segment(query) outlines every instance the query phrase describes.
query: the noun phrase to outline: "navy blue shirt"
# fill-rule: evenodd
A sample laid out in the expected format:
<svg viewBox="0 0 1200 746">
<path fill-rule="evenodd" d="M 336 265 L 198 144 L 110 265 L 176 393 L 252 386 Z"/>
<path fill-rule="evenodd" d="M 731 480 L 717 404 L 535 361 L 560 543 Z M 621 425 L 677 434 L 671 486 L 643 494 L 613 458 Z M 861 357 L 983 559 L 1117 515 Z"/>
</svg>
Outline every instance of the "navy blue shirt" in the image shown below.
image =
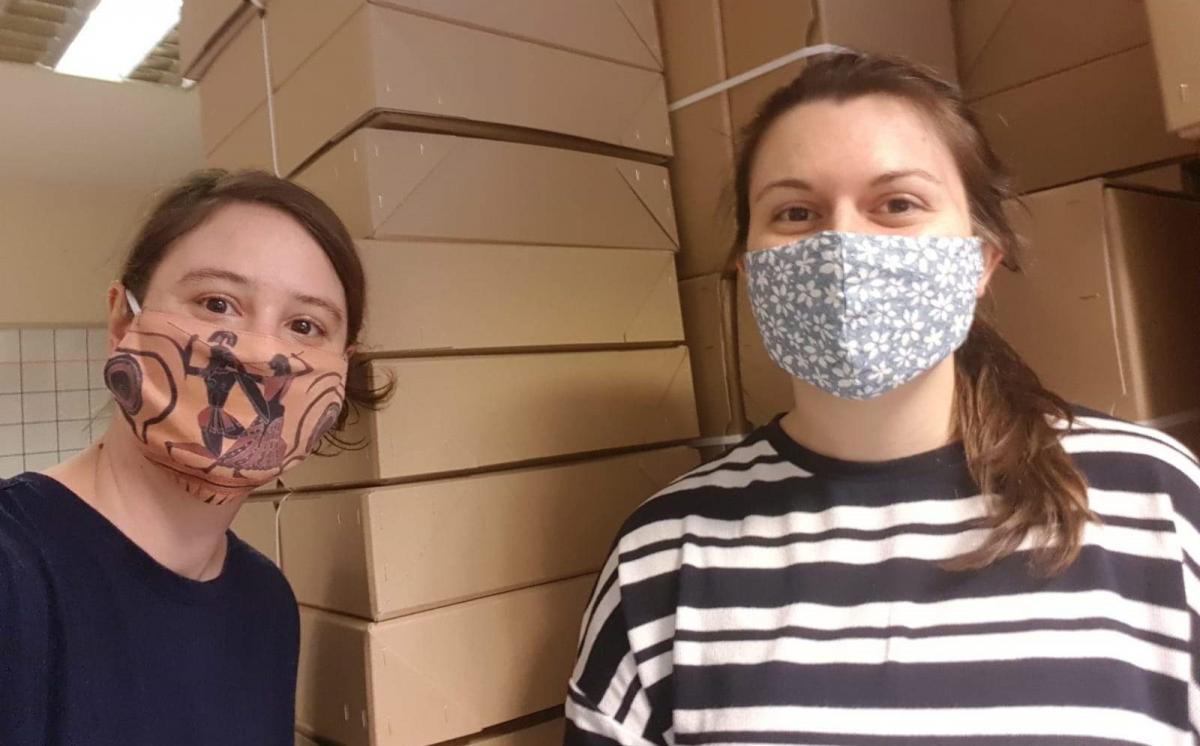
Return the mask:
<svg viewBox="0 0 1200 746">
<path fill-rule="evenodd" d="M 4 746 L 216 746 L 291 746 L 293 739 L 294 692 L 298 651 L 298 610 L 291 589 L 276 566 L 229 532 L 226 564 L 217 578 L 203 583 L 179 576 L 156 562 L 81 498 L 48 476 L 27 474 L 0 483 L 0 743 Z"/>
</svg>

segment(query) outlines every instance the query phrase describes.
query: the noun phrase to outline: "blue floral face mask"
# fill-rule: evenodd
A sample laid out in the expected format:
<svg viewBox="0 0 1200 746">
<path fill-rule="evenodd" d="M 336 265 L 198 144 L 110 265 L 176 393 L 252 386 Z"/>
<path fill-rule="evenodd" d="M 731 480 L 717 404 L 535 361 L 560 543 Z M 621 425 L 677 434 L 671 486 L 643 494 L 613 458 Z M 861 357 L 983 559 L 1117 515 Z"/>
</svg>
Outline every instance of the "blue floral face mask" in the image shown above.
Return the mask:
<svg viewBox="0 0 1200 746">
<path fill-rule="evenodd" d="M 829 232 L 820 233 L 780 247 L 748 253 L 745 259 L 751 305 L 768 353 L 783 370 L 833 395 L 853 399 L 870 399 L 900 386 L 945 359 L 964 342 L 974 318 L 977 287 L 984 270 L 981 240 L 973 237 L 903 236 Z"/>
</svg>

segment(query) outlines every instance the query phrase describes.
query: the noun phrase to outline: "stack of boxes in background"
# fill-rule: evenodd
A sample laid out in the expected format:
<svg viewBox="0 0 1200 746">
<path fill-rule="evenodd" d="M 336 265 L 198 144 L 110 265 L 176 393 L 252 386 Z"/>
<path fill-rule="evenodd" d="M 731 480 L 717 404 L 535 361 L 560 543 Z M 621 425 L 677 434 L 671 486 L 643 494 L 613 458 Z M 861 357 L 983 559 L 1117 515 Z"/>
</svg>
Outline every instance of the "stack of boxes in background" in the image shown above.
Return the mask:
<svg viewBox="0 0 1200 746">
<path fill-rule="evenodd" d="M 991 289 L 991 311 L 998 328 L 1052 389 L 1074 402 L 1160 428 L 1200 451 L 1200 336 L 1195 301 L 1200 295 L 1200 201 L 1193 189 L 1196 145 L 1170 132 L 1200 121 L 1195 105 L 1169 126 L 1162 113 L 1188 97 L 1171 76 L 1196 76 L 1200 67 L 1183 65 L 1164 67 L 1162 97 L 1155 61 L 1195 60 L 1194 35 L 1200 31 L 1200 7 L 1189 1 L 1071 0 L 1049 3 L 1038 0 L 954 0 L 960 79 L 991 143 L 1013 172 L 1022 197 L 1010 212 L 1027 244 L 1022 275 L 998 272 Z"/>
<path fill-rule="evenodd" d="M 395 381 L 396 395 L 382 412 L 362 414 L 348 437 L 365 439 L 366 447 L 331 459 L 312 459 L 283 480 L 297 493 L 276 508 L 267 501 L 248 505 L 235 528 L 270 551 L 275 545 L 274 520 L 279 519 L 279 560 L 303 608 L 297 728 L 306 735 L 343 744 L 429 744 L 467 737 L 515 744 L 550 743 L 561 735 L 561 706 L 586 598 L 618 526 L 637 504 L 699 461 L 684 444 L 698 435 L 691 370 L 682 327 L 675 267 L 678 240 L 665 162 L 671 152 L 657 28 L 651 0 L 525 0 L 496 4 L 449 0 L 339 1 L 270 0 L 265 13 L 279 169 L 325 198 L 345 220 L 359 244 L 370 287 L 364 349 L 375 382 Z M 268 167 L 273 163 L 262 20 L 244 7 L 234 9 L 199 84 L 207 150 L 214 165 Z"/>
<path fill-rule="evenodd" d="M 801 59 L 708 96 L 703 92 L 809 46 L 831 44 L 885 54 L 899 54 L 930 66 L 952 80 L 956 74 L 950 0 L 754 0 L 658 0 L 675 151 L 671 172 L 680 229 L 679 275 L 686 336 L 692 353 L 702 434 L 707 438 L 736 436 L 790 408 L 792 400 L 791 379 L 772 363 L 761 343 L 742 283 L 730 261 L 733 241 L 732 186 L 738 135 L 770 93 L 796 76 L 805 63 Z"/>
</svg>

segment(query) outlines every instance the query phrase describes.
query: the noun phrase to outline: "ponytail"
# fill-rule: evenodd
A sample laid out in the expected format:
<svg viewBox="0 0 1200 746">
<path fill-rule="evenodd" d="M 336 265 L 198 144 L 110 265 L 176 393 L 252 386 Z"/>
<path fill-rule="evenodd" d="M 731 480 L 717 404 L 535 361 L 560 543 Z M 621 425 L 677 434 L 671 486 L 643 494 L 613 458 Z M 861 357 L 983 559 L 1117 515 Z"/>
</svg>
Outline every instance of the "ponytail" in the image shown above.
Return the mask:
<svg viewBox="0 0 1200 746">
<path fill-rule="evenodd" d="M 981 546 L 946 563 L 951 570 L 981 569 L 1018 550 L 1029 535 L 1036 536 L 1031 561 L 1036 571 L 1046 576 L 1061 573 L 1076 559 L 1080 551 L 1085 523 L 1095 518 L 1088 506 L 1086 482 L 1061 444 L 1062 428 L 1071 426 L 1072 416 L 1066 401 L 1044 388 L 1036 375 L 987 321 L 977 317 L 963 346 L 956 352 L 956 419 L 971 474 L 983 494 L 994 496 L 994 504 L 985 521 L 991 532 Z"/>
</svg>

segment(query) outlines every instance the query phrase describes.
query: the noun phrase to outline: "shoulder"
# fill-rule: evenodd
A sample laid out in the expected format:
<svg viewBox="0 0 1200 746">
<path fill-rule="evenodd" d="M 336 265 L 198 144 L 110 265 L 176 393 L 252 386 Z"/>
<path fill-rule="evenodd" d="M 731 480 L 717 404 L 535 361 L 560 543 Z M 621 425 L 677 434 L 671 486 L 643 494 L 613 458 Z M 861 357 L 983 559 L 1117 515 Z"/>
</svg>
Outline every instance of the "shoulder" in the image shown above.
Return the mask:
<svg viewBox="0 0 1200 746">
<path fill-rule="evenodd" d="M 39 537 L 38 502 L 44 499 L 35 482 L 19 477 L 0 481 L 0 582 L 11 582 L 16 578 L 40 575 L 42 562 L 41 541 Z"/>
<path fill-rule="evenodd" d="M 622 550 L 653 541 L 682 535 L 685 531 L 684 522 L 689 519 L 735 521 L 741 520 L 754 510 L 754 497 L 773 493 L 781 485 L 809 475 L 779 453 L 770 439 L 770 425 L 754 431 L 727 453 L 682 475 L 637 508 L 626 521 L 618 536 L 618 544 Z"/>
<path fill-rule="evenodd" d="M 1089 410 L 1079 409 L 1069 427 L 1063 422 L 1063 446 L 1083 473 L 1090 490 L 1125 494 L 1152 494 L 1167 496 L 1177 516 L 1185 518 L 1194 525 L 1200 526 L 1200 463 L 1191 451 L 1175 439 L 1151 427 L 1129 422 Z"/>
<path fill-rule="evenodd" d="M 230 560 L 230 569 L 238 574 L 238 592 L 242 602 L 256 607 L 283 623 L 291 626 L 298 625 L 298 605 L 292 589 L 279 567 L 267 557 L 230 532 L 228 536 Z"/>
</svg>

